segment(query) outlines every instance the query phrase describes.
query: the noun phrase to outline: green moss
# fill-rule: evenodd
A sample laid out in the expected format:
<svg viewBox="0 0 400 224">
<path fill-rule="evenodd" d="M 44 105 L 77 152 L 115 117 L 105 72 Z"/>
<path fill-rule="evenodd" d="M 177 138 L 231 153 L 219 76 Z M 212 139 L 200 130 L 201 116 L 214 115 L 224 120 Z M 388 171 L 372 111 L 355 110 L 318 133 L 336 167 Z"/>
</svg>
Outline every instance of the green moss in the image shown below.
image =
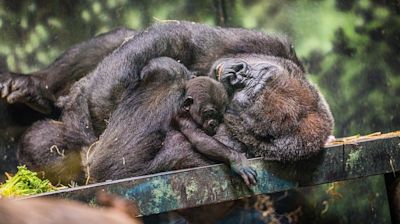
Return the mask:
<svg viewBox="0 0 400 224">
<path fill-rule="evenodd" d="M 198 186 L 196 181 L 192 180 L 187 184 L 186 189 L 186 194 L 188 198 L 190 198 L 195 197 L 196 193 L 198 190 Z"/>
<path fill-rule="evenodd" d="M 25 166 L 18 166 L 18 172 L 14 176 L 9 178 L 4 184 L 0 185 L 0 196 L 8 197 L 17 196 L 27 196 L 42 193 L 54 191 L 58 189 L 52 185 L 49 180 L 43 180 L 38 177 L 36 172 L 29 171 Z"/>
<path fill-rule="evenodd" d="M 358 165 L 361 154 L 361 150 L 356 150 L 358 151 L 354 151 L 349 154 L 349 159 L 347 159 L 346 163 L 346 167 L 351 168 L 349 169 L 354 169 Z"/>
</svg>

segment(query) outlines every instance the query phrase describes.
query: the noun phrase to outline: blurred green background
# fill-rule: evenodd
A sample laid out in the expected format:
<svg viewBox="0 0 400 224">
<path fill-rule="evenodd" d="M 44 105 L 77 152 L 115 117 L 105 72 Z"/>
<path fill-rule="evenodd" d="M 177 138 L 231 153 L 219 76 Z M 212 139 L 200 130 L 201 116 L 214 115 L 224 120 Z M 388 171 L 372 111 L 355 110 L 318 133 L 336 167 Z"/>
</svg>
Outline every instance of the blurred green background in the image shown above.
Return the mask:
<svg viewBox="0 0 400 224">
<path fill-rule="evenodd" d="M 400 117 L 396 116 L 400 108 L 400 15 L 400 5 L 399 1 L 378 0 L 374 1 L 364 0 L 300 0 L 296 1 L 282 0 L 207 0 L 203 1 L 171 0 L 162 1 L 158 0 L 137 1 L 119 0 L 55 1 L 29 0 L 7 1 L 3 0 L 0 4 L 0 70 L 8 70 L 28 73 L 44 67 L 71 45 L 118 26 L 140 29 L 160 20 L 170 19 L 195 21 L 212 25 L 243 27 L 271 32 L 284 33 L 292 39 L 298 54 L 310 73 L 310 79 L 320 87 L 332 109 L 336 121 L 335 136 L 346 136 L 381 131 L 385 132 L 400 129 Z"/>
<path fill-rule="evenodd" d="M 65 0 L 59 1 L 29 0 L 0 0 L 0 72 L 6 70 L 28 73 L 42 68 L 51 62 L 66 49 L 72 45 L 118 26 L 124 26 L 135 29 L 141 29 L 150 25 L 158 20 L 188 20 L 213 25 L 242 27 L 289 35 L 294 43 L 298 55 L 305 65 L 311 80 L 319 86 L 331 107 L 335 120 L 335 135 L 339 137 L 378 131 L 386 132 L 400 129 L 400 65 L 400 2 L 395 0 L 266 0 L 208 0 L 200 1 L 178 0 L 148 0 L 144 1 L 130 0 L 96 0 L 77 1 Z M 297 211 L 298 206 L 305 208 L 304 202 L 314 211 L 313 220 L 326 221 L 333 217 L 334 222 L 375 222 L 383 215 L 387 215 L 387 207 L 384 207 L 385 191 L 383 180 L 378 178 L 353 184 L 330 184 L 302 190 L 299 195 L 309 196 L 300 203 L 296 204 L 303 196 L 295 196 L 293 211 Z M 375 214 L 374 218 L 369 219 L 371 211 Z M 285 201 L 285 207 L 290 207 L 289 203 Z"/>
</svg>

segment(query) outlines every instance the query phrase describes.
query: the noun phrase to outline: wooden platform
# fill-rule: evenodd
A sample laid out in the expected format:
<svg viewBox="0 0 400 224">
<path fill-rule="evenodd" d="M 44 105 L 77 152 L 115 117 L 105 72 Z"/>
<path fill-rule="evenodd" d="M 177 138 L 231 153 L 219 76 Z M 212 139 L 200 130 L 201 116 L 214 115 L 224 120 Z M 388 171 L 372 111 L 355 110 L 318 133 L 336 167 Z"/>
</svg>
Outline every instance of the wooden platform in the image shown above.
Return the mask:
<svg viewBox="0 0 400 224">
<path fill-rule="evenodd" d="M 106 191 L 135 201 L 138 205 L 142 215 L 149 215 L 186 208 L 222 202 L 260 194 L 277 192 L 304 186 L 312 186 L 325 183 L 390 173 L 400 170 L 400 137 L 397 132 L 389 135 L 376 134 L 371 136 L 348 139 L 339 139 L 323 149 L 319 155 L 307 160 L 296 163 L 288 164 L 266 161 L 261 158 L 250 159 L 250 163 L 256 169 L 258 176 L 258 182 L 257 186 L 249 188 L 223 164 L 197 168 L 162 173 L 151 175 L 112 181 L 79 187 L 38 195 L 33 197 L 46 197 L 50 196 L 77 200 L 92 204 L 96 203 L 95 195 L 96 191 Z"/>
</svg>

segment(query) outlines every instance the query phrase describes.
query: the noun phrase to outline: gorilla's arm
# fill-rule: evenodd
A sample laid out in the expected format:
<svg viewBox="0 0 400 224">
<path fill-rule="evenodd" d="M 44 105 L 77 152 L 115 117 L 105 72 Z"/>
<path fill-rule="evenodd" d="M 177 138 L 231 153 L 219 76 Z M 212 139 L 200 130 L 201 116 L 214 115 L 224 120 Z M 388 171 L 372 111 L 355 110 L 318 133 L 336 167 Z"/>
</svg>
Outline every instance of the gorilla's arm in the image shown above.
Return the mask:
<svg viewBox="0 0 400 224">
<path fill-rule="evenodd" d="M 93 70 L 102 59 L 122 44 L 124 40 L 134 35 L 134 31 L 123 28 L 119 28 L 103 34 L 82 43 L 73 46 L 56 59 L 52 64 L 41 70 L 28 75 L 9 72 L 0 75 L 0 87 L 1 97 L 5 99 L 8 103 L 25 103 L 33 109 L 46 114 L 51 113 L 54 102 L 58 96 L 67 93 L 70 87 L 73 83 Z"/>
<path fill-rule="evenodd" d="M 255 170 L 249 166 L 247 159 L 243 154 L 229 148 L 228 147 L 212 137 L 204 133 L 201 129 L 197 128 L 195 122 L 190 118 L 185 116 L 181 116 L 175 119 L 179 127 L 180 132 L 186 137 L 193 147 L 199 152 L 204 155 L 208 158 L 216 161 L 223 162 L 231 167 L 232 170 L 241 176 L 247 185 L 255 185 L 256 183 L 257 175 Z"/>
<path fill-rule="evenodd" d="M 33 74 L 39 76 L 48 87 L 51 92 L 56 93 L 65 86 L 66 83 L 70 83 L 78 80 L 82 77 L 86 75 L 91 71 L 109 54 L 123 43 L 134 36 L 136 32 L 125 28 L 118 28 L 95 37 L 89 40 L 73 46 L 56 59 L 54 62 L 44 69 Z"/>
<path fill-rule="evenodd" d="M 212 64 L 220 57 L 243 53 L 251 53 L 269 55 L 290 59 L 301 66 L 289 42 L 284 38 L 269 35 L 259 32 L 242 29 L 213 28 L 204 25 L 185 22 L 175 22 L 155 25 L 144 31 L 136 35 L 99 64 L 94 73 L 90 88 L 93 90 L 91 98 L 100 109 L 106 106 L 106 102 L 120 97 L 125 89 L 135 87 L 140 79 L 140 72 L 143 67 L 150 59 L 162 56 L 171 57 L 181 62 L 190 70 L 199 72 L 203 74 L 207 74 Z"/>
</svg>

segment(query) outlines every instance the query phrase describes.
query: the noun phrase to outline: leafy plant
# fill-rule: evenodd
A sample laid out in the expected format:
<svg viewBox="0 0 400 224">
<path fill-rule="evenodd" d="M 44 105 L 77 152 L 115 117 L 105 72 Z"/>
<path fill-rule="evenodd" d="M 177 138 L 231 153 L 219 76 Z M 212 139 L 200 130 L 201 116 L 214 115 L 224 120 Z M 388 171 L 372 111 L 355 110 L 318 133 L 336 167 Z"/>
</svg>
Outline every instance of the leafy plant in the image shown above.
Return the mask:
<svg viewBox="0 0 400 224">
<path fill-rule="evenodd" d="M 4 184 L 0 185 L 0 197 L 5 197 L 26 196 L 33 195 L 41 193 L 54 191 L 58 189 L 50 183 L 48 179 L 43 180 L 38 177 L 36 172 L 33 172 L 27 169 L 25 165 L 23 166 L 18 166 L 18 172 L 12 177 L 8 175 L 8 179 Z"/>
</svg>

